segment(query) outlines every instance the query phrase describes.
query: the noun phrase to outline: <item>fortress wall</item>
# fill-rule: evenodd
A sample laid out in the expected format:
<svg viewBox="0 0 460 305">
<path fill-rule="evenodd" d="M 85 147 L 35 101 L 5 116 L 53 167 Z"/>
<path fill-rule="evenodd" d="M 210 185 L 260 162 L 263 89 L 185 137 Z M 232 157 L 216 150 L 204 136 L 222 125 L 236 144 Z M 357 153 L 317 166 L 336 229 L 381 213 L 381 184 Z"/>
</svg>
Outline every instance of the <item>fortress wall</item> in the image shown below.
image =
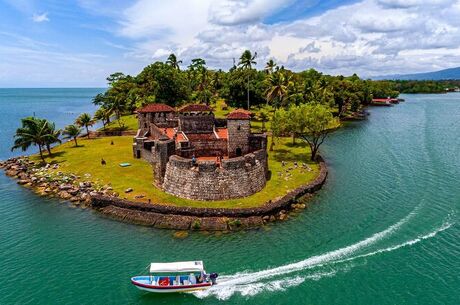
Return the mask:
<svg viewBox="0 0 460 305">
<path fill-rule="evenodd" d="M 156 139 L 160 138 L 164 133 L 164 129 L 165 128 L 161 129 L 154 124 L 152 122 L 150 125 L 150 133 L 153 138 Z"/>
<path fill-rule="evenodd" d="M 196 114 L 190 113 L 185 114 L 179 114 L 179 126 L 180 130 L 184 132 L 203 133 L 209 133 L 213 132 L 214 126 L 214 114 L 204 113 Z"/>
<path fill-rule="evenodd" d="M 193 166 L 191 160 L 180 157 L 176 155 L 171 156 L 167 165 L 163 184 L 163 188 L 166 192 L 179 197 L 196 200 L 221 200 L 245 197 L 262 190 L 266 183 L 267 154 L 263 151 L 259 151 L 240 157 L 230 159 L 222 161 L 222 167 L 220 167 L 213 161 L 199 161 L 196 166 Z"/>
<path fill-rule="evenodd" d="M 196 157 L 205 156 L 213 156 L 226 155 L 227 153 L 227 140 L 225 139 L 207 139 L 205 140 L 197 140 L 193 141 L 192 146 L 194 149 L 194 153 Z"/>
</svg>

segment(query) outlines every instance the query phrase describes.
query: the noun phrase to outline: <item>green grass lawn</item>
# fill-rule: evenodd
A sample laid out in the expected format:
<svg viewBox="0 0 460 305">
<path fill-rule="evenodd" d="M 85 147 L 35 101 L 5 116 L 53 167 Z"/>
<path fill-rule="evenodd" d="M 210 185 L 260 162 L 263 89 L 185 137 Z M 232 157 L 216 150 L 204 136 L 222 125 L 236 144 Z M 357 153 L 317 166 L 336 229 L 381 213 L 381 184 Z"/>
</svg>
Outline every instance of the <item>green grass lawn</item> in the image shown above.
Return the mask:
<svg viewBox="0 0 460 305">
<path fill-rule="evenodd" d="M 122 115 L 120 119 L 124 126 L 125 127 L 121 130 L 137 130 L 138 128 L 138 121 L 135 114 L 129 114 L 127 115 Z M 115 119 L 105 126 L 105 130 L 104 128 L 100 128 L 101 132 L 102 130 L 111 131 L 115 131 L 120 130 L 120 126 L 119 121 Z"/>
<path fill-rule="evenodd" d="M 226 118 L 227 115 L 234 110 L 235 110 L 235 108 L 228 106 L 223 99 L 218 99 L 215 104 L 211 104 L 211 106 L 214 110 L 213 112 L 216 118 Z"/>
<path fill-rule="evenodd" d="M 151 166 L 142 159 L 135 159 L 132 155 L 132 137 L 127 136 L 109 137 L 91 139 L 78 139 L 80 147 L 74 147 L 74 142 L 67 142 L 53 149 L 53 156 L 45 158 L 47 162 L 59 163 L 59 171 L 71 173 L 81 176 L 83 180 L 90 180 L 102 185 L 111 184 L 114 190 L 120 193 L 120 197 L 134 200 L 135 195 L 144 195 L 145 198 L 135 200 L 147 202 L 149 198 L 153 203 L 172 204 L 180 206 L 207 207 L 220 207 L 233 208 L 258 206 L 272 199 L 283 196 L 288 192 L 315 179 L 319 172 L 319 165 L 309 161 L 310 153 L 308 146 L 297 139 L 297 145 L 291 145 L 291 138 L 282 138 L 275 146 L 275 150 L 269 153 L 269 168 L 271 172 L 271 177 L 266 186 L 262 191 L 245 198 L 211 202 L 195 201 L 179 198 L 165 193 L 153 185 L 153 174 Z M 293 161 L 307 163 L 312 170 L 307 171 L 299 167 L 293 168 Z M 123 162 L 130 162 L 131 166 L 123 168 L 118 165 Z M 128 188 L 133 188 L 133 192 L 127 194 L 123 192 Z M 107 161 L 105 166 L 101 166 L 101 158 Z M 290 175 L 286 175 L 286 169 L 291 167 L 294 169 L 288 171 Z M 34 155 L 32 159 L 39 160 L 39 156 Z M 287 166 L 282 166 L 282 161 L 288 162 Z M 114 145 L 110 145 L 113 140 Z"/>
</svg>

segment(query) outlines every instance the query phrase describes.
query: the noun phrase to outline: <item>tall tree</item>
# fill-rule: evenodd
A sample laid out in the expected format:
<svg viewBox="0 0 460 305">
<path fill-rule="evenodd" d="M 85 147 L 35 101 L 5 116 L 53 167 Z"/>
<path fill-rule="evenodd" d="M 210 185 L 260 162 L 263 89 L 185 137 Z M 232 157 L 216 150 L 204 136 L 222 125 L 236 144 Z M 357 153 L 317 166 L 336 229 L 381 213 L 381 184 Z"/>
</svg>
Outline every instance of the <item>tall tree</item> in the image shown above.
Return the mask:
<svg viewBox="0 0 460 305">
<path fill-rule="evenodd" d="M 167 64 L 174 68 L 178 70 L 180 70 L 180 68 L 179 64 L 183 63 L 182 62 L 182 60 L 178 60 L 175 54 L 174 55 L 173 53 L 169 55 L 166 61 L 166 65 Z"/>
<path fill-rule="evenodd" d="M 54 135 L 50 135 L 49 122 L 46 120 L 33 117 L 28 117 L 21 119 L 22 127 L 17 129 L 14 136 L 15 140 L 11 150 L 14 150 L 19 148 L 23 151 L 26 151 L 30 146 L 35 145 L 39 148 L 39 152 L 41 159 L 45 162 L 43 154 L 43 148 L 47 142 L 52 141 Z"/>
<path fill-rule="evenodd" d="M 285 99 L 288 94 L 288 89 L 291 83 L 291 76 L 286 77 L 282 70 L 274 73 L 270 74 L 266 80 L 267 86 L 266 93 L 265 91 L 267 103 L 273 104 L 277 108 L 284 105 Z"/>
<path fill-rule="evenodd" d="M 65 128 L 63 131 L 64 139 L 73 139 L 76 147 L 78 146 L 77 139 L 77 138 L 81 133 L 81 129 L 77 126 L 72 124 L 65 127 Z"/>
<path fill-rule="evenodd" d="M 96 121 L 101 121 L 103 124 L 104 129 L 105 127 L 109 122 L 110 124 L 110 118 L 111 114 L 109 110 L 103 107 L 100 107 L 94 114 L 93 119 Z"/>
<path fill-rule="evenodd" d="M 278 139 L 286 130 L 286 122 L 287 124 L 286 111 L 282 108 L 275 111 L 272 116 L 271 123 L 271 136 L 272 134 L 271 142 L 269 150 L 273 151 L 275 144 L 276 139 Z"/>
<path fill-rule="evenodd" d="M 115 82 L 116 82 L 126 77 L 122 72 L 115 72 L 105 79 L 108 81 L 108 82 L 111 87 Z"/>
<path fill-rule="evenodd" d="M 75 120 L 75 124 L 80 127 L 85 127 L 87 133 L 87 137 L 90 138 L 89 127 L 94 125 L 95 123 L 95 122 L 89 113 L 83 113 Z"/>
<path fill-rule="evenodd" d="M 323 143 L 330 131 L 331 125 L 335 120 L 328 106 L 317 103 L 310 103 L 306 104 L 303 104 L 299 106 L 294 106 L 289 109 L 289 112 L 296 112 L 292 115 L 298 116 L 300 119 L 295 122 L 296 126 L 293 127 L 301 138 L 309 144 L 311 152 L 311 159 L 313 162 L 316 158 L 319 148 Z"/>
<path fill-rule="evenodd" d="M 92 101 L 94 105 L 101 106 L 102 106 L 107 102 L 106 99 L 106 95 L 103 93 L 98 93 L 93 99 Z"/>
<path fill-rule="evenodd" d="M 202 68 L 206 66 L 206 61 L 204 59 L 200 58 L 195 58 L 191 60 L 191 64 L 188 66 L 189 70 L 194 71 L 198 71 L 202 69 Z"/>
<path fill-rule="evenodd" d="M 55 124 L 55 123 L 45 120 L 47 124 L 47 134 L 50 136 L 46 138 L 45 145 L 49 155 L 51 156 L 52 154 L 51 149 L 51 145 L 55 143 L 61 143 L 60 137 L 61 133 L 61 130 L 56 129 Z"/>
<path fill-rule="evenodd" d="M 273 59 L 270 59 L 266 64 L 265 68 L 263 69 L 265 70 L 267 74 L 269 74 L 273 73 L 276 66 L 277 66 Z"/>
<path fill-rule="evenodd" d="M 252 69 L 252 65 L 256 65 L 257 64 L 255 60 L 257 56 L 257 52 L 256 51 L 253 55 L 250 50 L 245 50 L 241 56 L 239 62 L 239 66 L 246 70 L 250 70 Z M 249 73 L 247 73 L 247 107 L 248 111 L 250 109 L 249 88 Z"/>
</svg>

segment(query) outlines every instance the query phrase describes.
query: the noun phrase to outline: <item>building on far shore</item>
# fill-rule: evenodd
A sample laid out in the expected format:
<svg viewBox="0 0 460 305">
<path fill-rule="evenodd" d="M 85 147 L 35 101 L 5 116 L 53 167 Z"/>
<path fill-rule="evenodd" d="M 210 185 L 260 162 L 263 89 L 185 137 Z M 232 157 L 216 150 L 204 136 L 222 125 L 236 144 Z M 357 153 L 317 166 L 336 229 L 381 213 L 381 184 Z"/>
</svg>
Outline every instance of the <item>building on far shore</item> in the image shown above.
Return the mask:
<svg viewBox="0 0 460 305">
<path fill-rule="evenodd" d="M 251 114 L 248 110 L 239 109 L 232 111 L 225 120 L 215 118 L 212 108 L 203 104 L 193 104 L 187 105 L 177 110 L 165 104 L 150 104 L 137 111 L 139 128 L 133 142 L 133 154 L 135 158 L 144 158 L 152 164 L 154 169 L 154 182 L 166 192 L 179 197 L 196 200 L 221 200 L 244 197 L 258 192 L 265 186 L 268 175 L 267 148 L 267 138 L 265 134 L 252 133 L 250 123 Z"/>
</svg>

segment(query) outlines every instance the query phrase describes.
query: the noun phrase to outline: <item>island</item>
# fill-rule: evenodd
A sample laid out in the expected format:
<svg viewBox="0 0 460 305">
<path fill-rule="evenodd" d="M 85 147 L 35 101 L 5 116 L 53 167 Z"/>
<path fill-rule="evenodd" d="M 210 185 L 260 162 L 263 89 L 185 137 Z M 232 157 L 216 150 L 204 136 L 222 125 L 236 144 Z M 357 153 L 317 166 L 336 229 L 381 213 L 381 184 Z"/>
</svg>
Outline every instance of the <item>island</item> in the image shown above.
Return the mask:
<svg viewBox="0 0 460 305">
<path fill-rule="evenodd" d="M 94 209 L 103 215 L 123 221 L 142 225 L 179 230 L 198 230 L 225 231 L 259 227 L 275 221 L 286 220 L 307 207 L 309 197 L 325 183 L 327 176 L 327 165 L 319 154 L 319 149 L 330 133 L 341 126 L 343 121 L 367 119 L 366 107 L 381 99 L 397 100 L 398 93 L 387 82 L 364 80 L 355 75 L 349 77 L 324 75 L 312 69 L 297 73 L 278 67 L 272 60 L 262 72 L 252 68 L 255 56 L 245 50 L 240 59 L 240 65 L 227 72 L 206 69 L 204 60 L 194 59 L 187 70 L 181 71 L 173 53 L 165 63 L 157 62 L 148 66 L 136 77 L 115 73 L 108 77 L 109 87 L 107 91 L 96 96 L 92 102 L 100 108 L 92 115 L 84 112 L 71 124 L 59 131 L 51 121 L 34 117 L 25 117 L 16 133 L 13 149 L 26 149 L 34 145 L 38 147 L 39 154 L 8 159 L 0 164 L 7 174 L 17 179 L 18 183 L 43 196 L 55 197 L 74 206 Z M 98 120 L 104 125 L 96 131 L 90 129 Z"/>
</svg>

